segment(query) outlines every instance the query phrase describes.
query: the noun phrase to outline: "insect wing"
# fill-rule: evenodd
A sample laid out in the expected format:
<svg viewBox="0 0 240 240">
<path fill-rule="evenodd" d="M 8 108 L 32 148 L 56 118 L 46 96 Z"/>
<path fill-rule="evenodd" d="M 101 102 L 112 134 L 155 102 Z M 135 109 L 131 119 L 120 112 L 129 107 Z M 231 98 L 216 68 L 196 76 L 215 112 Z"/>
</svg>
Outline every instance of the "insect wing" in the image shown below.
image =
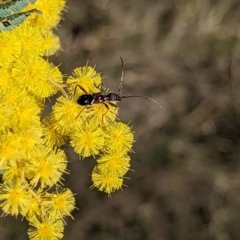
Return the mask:
<svg viewBox="0 0 240 240">
<path fill-rule="evenodd" d="M 37 1 L 35 0 L 11 0 L 0 4 L 0 18 L 4 18 L 8 16 L 18 12 L 25 7 L 30 3 L 34 3 Z"/>
</svg>

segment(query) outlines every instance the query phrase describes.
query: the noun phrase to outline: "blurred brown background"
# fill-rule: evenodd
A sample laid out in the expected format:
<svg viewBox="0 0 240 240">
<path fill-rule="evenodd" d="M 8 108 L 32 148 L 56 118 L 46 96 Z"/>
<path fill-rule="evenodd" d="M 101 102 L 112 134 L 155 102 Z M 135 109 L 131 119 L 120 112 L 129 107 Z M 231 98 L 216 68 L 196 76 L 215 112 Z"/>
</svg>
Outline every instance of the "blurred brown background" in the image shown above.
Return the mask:
<svg viewBox="0 0 240 240">
<path fill-rule="evenodd" d="M 152 102 L 142 99 L 124 99 L 120 106 L 120 120 L 132 123 L 136 141 L 131 167 L 134 171 L 128 172 L 123 192 L 114 193 L 110 199 L 105 193 L 87 189 L 91 184 L 90 174 L 95 163 L 93 159 L 86 159 L 80 163 L 77 156 L 71 157 L 69 167 L 71 174 L 65 177 L 67 186 L 75 192 L 78 210 L 73 212 L 75 220 L 68 219 L 64 239 L 113 240 L 234 240 L 240 239 L 240 175 L 239 171 L 240 149 L 240 80 L 240 2 L 236 0 L 137 0 L 122 1 L 118 0 L 95 0 L 89 1 L 67 0 L 68 11 L 64 13 L 64 20 L 58 28 L 63 50 L 51 59 L 56 65 L 62 63 L 60 67 L 63 73 L 70 75 L 75 67 L 84 66 L 88 60 L 104 77 L 104 85 L 117 92 L 121 73 L 121 65 L 119 57 L 123 57 L 125 74 L 122 94 L 140 94 L 155 98 L 162 106 L 161 110 Z M 2 239 L 26 239 L 26 223 L 7 217 L 2 225 L 5 235 Z"/>
</svg>

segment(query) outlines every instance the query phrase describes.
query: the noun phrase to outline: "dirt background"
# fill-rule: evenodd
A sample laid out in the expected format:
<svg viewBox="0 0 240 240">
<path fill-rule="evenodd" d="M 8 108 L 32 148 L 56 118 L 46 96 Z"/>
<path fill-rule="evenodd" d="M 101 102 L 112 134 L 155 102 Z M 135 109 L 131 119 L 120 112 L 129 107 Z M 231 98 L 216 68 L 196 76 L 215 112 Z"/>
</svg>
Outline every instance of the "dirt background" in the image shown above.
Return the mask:
<svg viewBox="0 0 240 240">
<path fill-rule="evenodd" d="M 75 191 L 78 210 L 73 212 L 74 220 L 68 219 L 64 239 L 113 240 L 235 240 L 240 239 L 240 175 L 239 171 L 240 149 L 239 141 L 240 137 L 240 67 L 240 2 L 236 0 L 213 0 L 209 1 L 187 0 L 133 0 L 125 1 L 95 0 L 89 1 L 67 0 L 68 11 L 64 13 L 64 20 L 58 28 L 63 50 L 50 60 L 59 65 L 63 73 L 70 75 L 75 67 L 84 66 L 88 60 L 90 65 L 94 65 L 104 78 L 104 85 L 117 92 L 121 73 L 121 65 L 119 57 L 123 58 L 125 72 L 123 90 L 123 94 L 142 94 L 156 99 L 162 105 L 161 110 L 152 102 L 142 99 L 125 99 L 120 105 L 120 120 L 132 123 L 136 141 L 131 166 L 134 171 L 129 172 L 122 192 L 114 193 L 111 198 L 95 189 L 89 190 L 91 183 L 90 174 L 95 163 L 93 159 L 86 159 L 81 163 L 76 156 L 70 156 L 71 160 L 68 166 L 72 173 L 66 177 L 66 185 Z M 27 223 L 8 217 L 1 221 L 1 239 L 26 239 Z"/>
</svg>

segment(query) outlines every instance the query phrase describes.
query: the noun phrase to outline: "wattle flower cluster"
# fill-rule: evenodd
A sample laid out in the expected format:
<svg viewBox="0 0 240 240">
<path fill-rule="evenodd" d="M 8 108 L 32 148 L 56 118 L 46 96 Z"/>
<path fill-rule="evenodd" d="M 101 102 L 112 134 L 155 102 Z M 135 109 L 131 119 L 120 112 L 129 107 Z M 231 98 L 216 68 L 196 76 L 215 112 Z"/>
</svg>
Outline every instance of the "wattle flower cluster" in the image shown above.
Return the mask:
<svg viewBox="0 0 240 240">
<path fill-rule="evenodd" d="M 59 38 L 53 34 L 52 29 L 57 26 L 61 18 L 61 13 L 65 6 L 65 0 L 39 0 L 32 4 L 28 4 L 24 11 L 35 9 L 41 11 L 41 15 L 33 12 L 21 25 L 10 31 L 0 31 L 0 95 L 1 99 L 0 106 L 0 172 L 2 179 L 0 186 L 0 206 L 5 215 L 21 215 L 29 221 L 30 227 L 28 233 L 29 237 L 34 240 L 59 239 L 63 238 L 64 217 L 70 216 L 75 207 L 74 195 L 70 189 L 64 188 L 62 174 L 69 173 L 66 168 L 68 160 L 64 152 L 60 147 L 68 141 L 77 153 L 83 158 L 92 156 L 97 160 L 91 176 L 93 183 L 92 188 L 96 188 L 109 194 L 122 188 L 124 176 L 130 168 L 130 158 L 128 154 L 132 151 L 133 135 L 128 125 L 116 120 L 118 108 L 111 105 L 95 104 L 85 107 L 77 104 L 77 98 L 86 92 L 90 94 L 98 92 L 102 81 L 100 76 L 93 68 L 88 66 L 75 69 L 73 74 L 63 85 L 63 75 L 55 65 L 47 61 L 44 57 L 52 55 L 60 48 Z M 63 94 L 58 98 L 50 115 L 40 119 L 45 105 L 45 99 L 53 95 L 59 91 Z"/>
<path fill-rule="evenodd" d="M 77 104 L 77 98 L 85 93 L 91 94 L 99 92 L 99 87 L 101 84 L 101 76 L 91 67 L 88 66 L 75 69 L 73 75 L 67 79 L 66 86 L 68 86 L 69 93 L 67 94 L 60 84 L 59 87 L 64 94 L 58 98 L 56 103 L 50 116 L 46 117 L 45 125 L 49 128 L 45 132 L 47 142 L 59 146 L 64 143 L 64 139 L 70 138 L 70 143 L 76 152 L 83 158 L 92 156 L 96 159 L 97 163 L 92 173 L 92 178 L 93 184 L 91 188 L 95 187 L 102 191 L 110 195 L 114 191 L 121 189 L 123 182 L 123 178 L 129 169 L 130 165 L 130 158 L 128 155 L 132 148 L 133 142 L 133 134 L 129 126 L 116 120 L 118 108 L 107 102 L 83 106 Z M 56 82 L 52 84 L 58 85 Z"/>
</svg>

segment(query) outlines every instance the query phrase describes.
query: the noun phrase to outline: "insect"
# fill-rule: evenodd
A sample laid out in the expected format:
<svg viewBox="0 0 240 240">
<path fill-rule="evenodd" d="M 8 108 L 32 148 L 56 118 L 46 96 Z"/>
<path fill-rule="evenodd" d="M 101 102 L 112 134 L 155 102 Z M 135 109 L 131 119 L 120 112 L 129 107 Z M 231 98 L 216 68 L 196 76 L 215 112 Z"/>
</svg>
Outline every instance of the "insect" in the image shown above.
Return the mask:
<svg viewBox="0 0 240 240">
<path fill-rule="evenodd" d="M 110 92 L 106 94 L 104 94 L 103 90 L 103 86 L 104 85 L 100 84 L 100 92 L 92 94 L 88 94 L 85 89 L 81 86 L 80 85 L 76 85 L 74 92 L 75 95 L 76 89 L 77 87 L 81 89 L 85 94 L 78 97 L 80 98 L 77 99 L 77 103 L 82 106 L 92 105 L 93 104 L 97 104 L 101 103 L 105 105 L 108 110 L 109 108 L 109 106 L 105 103 L 107 103 L 112 106 L 117 107 L 117 105 L 113 102 L 120 102 L 122 99 L 127 98 L 132 98 L 136 97 L 148 99 L 156 104 L 161 108 L 161 106 L 158 102 L 151 98 L 146 96 L 140 95 L 136 95 L 122 96 L 121 93 L 123 80 L 124 76 L 123 60 L 120 56 L 122 67 L 122 73 L 120 81 L 118 94 L 113 92 Z"/>
<path fill-rule="evenodd" d="M 124 76 L 123 60 L 120 56 L 122 67 L 122 72 L 119 86 L 119 90 L 118 93 L 113 92 L 105 93 L 104 92 L 103 86 L 102 82 L 99 86 L 95 86 L 101 90 L 97 93 L 89 94 L 81 85 L 77 84 L 75 87 L 74 92 L 74 97 L 76 94 L 76 89 L 78 88 L 82 90 L 85 94 L 82 95 L 77 98 L 77 104 L 83 106 L 83 108 L 79 113 L 76 118 L 77 119 L 81 114 L 87 106 L 95 104 L 104 104 L 107 109 L 107 110 L 103 115 L 102 117 L 107 113 L 109 109 L 109 105 L 117 108 L 118 107 L 115 102 L 119 102 L 124 98 L 131 98 L 135 97 L 144 98 L 153 102 L 159 106 L 160 109 L 162 107 L 161 106 L 158 102 L 151 98 L 147 96 L 141 95 L 134 95 L 122 96 L 121 93 L 123 80 Z M 69 85 L 67 84 L 59 84 L 57 83 L 52 79 L 48 76 L 48 80 L 54 85 L 60 89 L 60 90 L 67 99 L 68 95 L 64 89 L 65 87 L 69 87 Z"/>
<path fill-rule="evenodd" d="M 8 31 L 15 28 L 16 27 L 22 23 L 27 17 L 33 13 L 41 14 L 41 11 L 34 9 L 28 11 L 22 12 L 18 12 L 25 7 L 30 3 L 34 3 L 37 1 L 35 0 L 9 0 L 11 1 L 7 1 L 0 4 L 0 31 Z"/>
</svg>

